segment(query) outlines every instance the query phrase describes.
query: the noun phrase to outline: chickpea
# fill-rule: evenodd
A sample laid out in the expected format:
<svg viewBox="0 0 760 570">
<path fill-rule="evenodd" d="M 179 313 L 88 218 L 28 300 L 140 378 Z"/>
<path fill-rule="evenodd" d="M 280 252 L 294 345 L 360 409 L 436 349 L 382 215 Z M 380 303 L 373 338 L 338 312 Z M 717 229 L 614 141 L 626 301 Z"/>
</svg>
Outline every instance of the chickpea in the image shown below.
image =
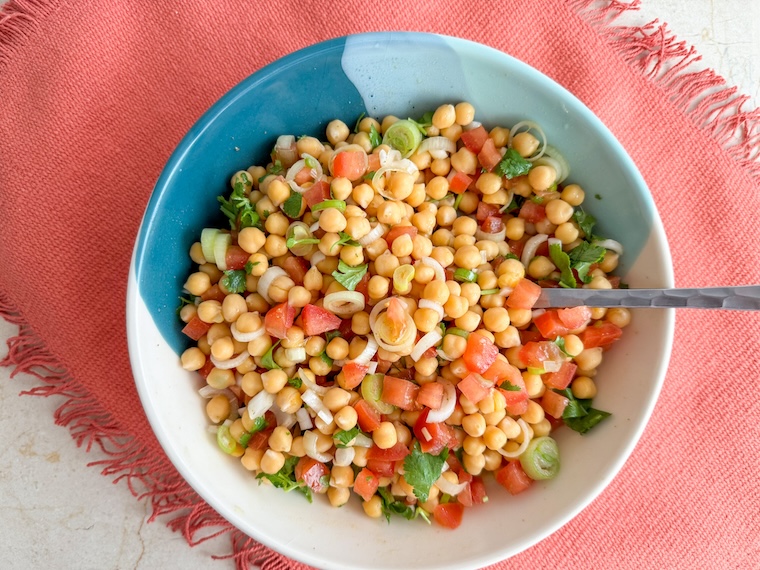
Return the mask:
<svg viewBox="0 0 760 570">
<path fill-rule="evenodd" d="M 585 193 L 579 185 L 575 184 L 570 184 L 564 188 L 561 194 L 561 199 L 568 203 L 572 206 L 578 206 L 583 202 L 585 197 Z"/>
<path fill-rule="evenodd" d="M 380 518 L 382 515 L 382 503 L 381 498 L 377 495 L 373 495 L 369 501 L 363 501 L 362 506 L 365 514 L 371 518 Z"/>
<path fill-rule="evenodd" d="M 213 367 L 206 379 L 207 384 L 212 387 L 218 389 L 225 389 L 235 384 L 235 376 L 233 371 L 216 368 Z"/>
<path fill-rule="evenodd" d="M 536 153 L 540 145 L 540 141 L 535 136 L 528 132 L 519 132 L 512 138 L 511 146 L 524 158 L 530 157 Z"/>
<path fill-rule="evenodd" d="M 191 295 L 199 296 L 206 292 L 211 286 L 211 280 L 208 274 L 199 270 L 198 272 L 192 273 L 185 282 L 184 287 Z"/>
<path fill-rule="evenodd" d="M 289 429 L 283 426 L 276 426 L 274 429 L 268 440 L 269 449 L 279 452 L 289 452 L 292 446 L 293 436 Z"/>
<path fill-rule="evenodd" d="M 355 426 L 358 420 L 358 415 L 355 408 L 349 405 L 346 405 L 334 414 L 334 421 L 337 426 L 338 427 L 343 430 L 350 430 Z"/>
<path fill-rule="evenodd" d="M 191 347 L 186 349 L 181 356 L 181 365 L 184 370 L 193 371 L 200 370 L 206 363 L 206 355 L 197 347 Z"/>
<path fill-rule="evenodd" d="M 486 427 L 483 437 L 483 441 L 488 449 L 497 450 L 503 447 L 506 443 L 508 438 L 503 431 L 494 425 L 490 425 Z"/>
<path fill-rule="evenodd" d="M 559 224 L 555 230 L 555 237 L 561 241 L 564 246 L 570 244 L 579 238 L 579 230 L 577 226 L 571 222 L 565 222 Z"/>
<path fill-rule="evenodd" d="M 464 315 L 469 310 L 469 303 L 466 298 L 456 295 L 451 295 L 444 305 L 445 314 L 451 318 L 456 319 Z"/>
<path fill-rule="evenodd" d="M 289 292 L 296 285 L 291 278 L 287 276 L 279 276 L 274 279 L 267 292 L 267 293 L 272 300 L 277 303 L 281 303 L 287 301 Z"/>
<path fill-rule="evenodd" d="M 556 199 L 548 202 L 545 207 L 546 215 L 547 218 L 552 224 L 559 225 L 569 221 L 572 217 L 574 212 L 573 206 L 561 199 Z"/>
<path fill-rule="evenodd" d="M 255 253 L 250 256 L 248 260 L 252 264 L 251 271 L 251 275 L 255 277 L 259 277 L 264 274 L 269 267 L 269 262 L 267 257 L 262 253 Z M 266 240 L 262 241 L 262 247 L 263 245 Z"/>
<path fill-rule="evenodd" d="M 327 490 L 327 496 L 331 506 L 336 507 L 340 507 L 346 504 L 350 499 L 351 493 L 349 488 L 345 487 L 338 487 L 330 486 Z"/>
<path fill-rule="evenodd" d="M 448 357 L 456 359 L 462 356 L 466 348 L 467 343 L 466 339 L 458 335 L 452 334 L 446 334 L 443 339 L 443 350 Z"/>
<path fill-rule="evenodd" d="M 582 352 L 584 348 L 583 343 L 577 335 L 573 334 L 568 334 L 563 337 L 565 345 L 565 352 L 571 356 L 576 356 Z"/>
<path fill-rule="evenodd" d="M 394 424 L 388 421 L 383 421 L 372 433 L 373 442 L 381 449 L 389 449 L 397 444 L 397 433 Z"/>
<path fill-rule="evenodd" d="M 362 208 L 367 208 L 374 197 L 375 193 L 373 189 L 370 185 L 365 183 L 357 185 L 353 188 L 351 196 L 354 201 Z"/>
<path fill-rule="evenodd" d="M 531 398 L 537 398 L 543 395 L 545 391 L 545 386 L 540 375 L 527 372 L 523 372 L 522 374 L 528 396 Z"/>
<path fill-rule="evenodd" d="M 610 308 L 605 315 L 605 319 L 618 327 L 623 328 L 629 325 L 631 321 L 631 314 L 629 309 L 623 308 Z"/>
<path fill-rule="evenodd" d="M 521 417 L 526 423 L 531 424 L 535 424 L 539 422 L 544 419 L 545 415 L 544 411 L 540 404 L 533 400 L 528 400 L 528 409 Z"/>
<path fill-rule="evenodd" d="M 455 112 L 455 119 L 457 125 L 464 126 L 469 125 L 474 119 L 475 111 L 473 105 L 467 102 L 461 102 L 454 106 Z"/>
<path fill-rule="evenodd" d="M 336 208 L 327 208 L 322 211 L 319 220 L 319 224 L 320 228 L 327 232 L 337 233 L 346 229 L 347 222 L 343 214 Z"/>
<path fill-rule="evenodd" d="M 218 360 L 229 360 L 234 354 L 234 344 L 231 337 L 221 337 L 211 344 L 211 355 Z"/>
<path fill-rule="evenodd" d="M 463 465 L 466 470 L 469 474 L 477 476 L 482 472 L 485 465 L 485 458 L 483 453 L 476 455 L 472 455 L 465 453 L 463 456 Z"/>
<path fill-rule="evenodd" d="M 597 347 L 593 348 L 587 348 L 573 358 L 579 369 L 587 371 L 596 369 L 601 363 L 603 356 L 603 351 L 602 347 Z"/>
<path fill-rule="evenodd" d="M 472 270 L 476 268 L 481 264 L 482 260 L 479 250 L 473 244 L 459 248 L 454 255 L 454 263 L 459 267 Z"/>
<path fill-rule="evenodd" d="M 288 251 L 285 238 L 279 235 L 271 234 L 267 236 L 267 238 L 264 247 L 265 252 L 272 258 L 285 255 Z"/>
<path fill-rule="evenodd" d="M 264 390 L 271 394 L 275 394 L 275 395 L 287 385 L 288 377 L 285 371 L 280 369 L 273 369 L 261 374 L 261 379 Z"/>
<path fill-rule="evenodd" d="M 219 323 L 223 322 L 224 318 L 222 314 L 222 307 L 220 302 L 215 300 L 207 300 L 200 303 L 197 308 L 197 315 L 202 322 L 209 323 Z"/>
<path fill-rule="evenodd" d="M 472 413 L 465 416 L 462 420 L 462 427 L 467 434 L 473 437 L 481 437 L 485 433 L 486 427 L 485 419 L 481 413 Z"/>
<path fill-rule="evenodd" d="M 494 307 L 486 310 L 483 315 L 483 322 L 486 329 L 495 333 L 505 331 L 510 325 L 509 313 L 504 307 Z"/>
<path fill-rule="evenodd" d="M 486 172 L 481 175 L 476 182 L 475 187 L 484 195 L 492 195 L 499 191 L 502 187 L 502 177 L 494 173 Z"/>
<path fill-rule="evenodd" d="M 260 467 L 261 471 L 267 474 L 275 474 L 284 466 L 285 460 L 283 453 L 272 449 L 267 449 L 261 458 L 260 463 Z"/>
<path fill-rule="evenodd" d="M 442 305 L 446 303 L 450 296 L 449 290 L 445 283 L 438 281 L 430 281 L 424 286 L 422 297 L 425 299 L 436 302 Z"/>
<path fill-rule="evenodd" d="M 230 414 L 230 401 L 224 394 L 219 394 L 209 399 L 206 405 L 206 414 L 212 423 L 218 424 L 227 419 Z"/>
<path fill-rule="evenodd" d="M 412 255 L 414 245 L 411 236 L 408 234 L 403 234 L 394 240 L 391 247 L 392 254 L 399 258 Z"/>
<path fill-rule="evenodd" d="M 534 279 L 545 279 L 557 268 L 547 256 L 536 256 L 528 263 L 527 274 Z"/>
<path fill-rule="evenodd" d="M 530 186 L 536 190 L 542 191 L 550 188 L 554 183 L 556 179 L 556 171 L 552 166 L 540 165 L 532 168 L 527 175 Z"/>
<path fill-rule="evenodd" d="M 228 294 L 222 303 L 222 313 L 224 320 L 229 323 L 236 322 L 241 315 L 247 312 L 247 307 L 245 299 L 239 294 Z"/>
<path fill-rule="evenodd" d="M 411 221 L 414 226 L 418 229 L 420 233 L 429 235 L 433 233 L 436 225 L 436 215 L 433 211 L 427 211 L 417 212 L 412 216 Z"/>
<path fill-rule="evenodd" d="M 305 346 L 306 351 L 309 356 L 317 356 L 322 353 L 325 349 L 326 341 L 321 337 L 317 336 L 313 336 L 308 339 Z"/>
<path fill-rule="evenodd" d="M 306 273 L 304 277 L 304 288 L 311 292 L 318 291 L 322 290 L 323 283 L 323 279 L 322 274 L 317 267 L 311 267 Z"/>
<path fill-rule="evenodd" d="M 525 220 L 521 218 L 511 218 L 505 223 L 506 231 L 506 237 L 511 240 L 518 240 L 522 238 L 525 232 Z"/>
<path fill-rule="evenodd" d="M 326 130 L 326 136 L 331 145 L 335 145 L 340 142 L 346 141 L 350 133 L 349 127 L 342 121 L 336 119 L 328 123 Z"/>
<path fill-rule="evenodd" d="M 398 268 L 400 264 L 398 258 L 390 252 L 387 251 L 375 259 L 375 271 L 377 275 L 387 278 L 391 278 L 393 276 L 393 272 Z"/>
<path fill-rule="evenodd" d="M 405 200 L 410 196 L 414 188 L 415 177 L 407 172 L 403 171 L 396 171 L 391 174 L 388 180 L 386 189 L 392 196 L 398 200 Z"/>
<path fill-rule="evenodd" d="M 195 305 L 191 304 L 185 304 L 180 310 L 180 319 L 185 323 L 189 323 L 197 314 L 197 309 Z"/>
<path fill-rule="evenodd" d="M 243 375 L 241 382 L 241 388 L 246 395 L 252 397 L 254 396 L 263 390 L 263 385 L 261 379 L 261 375 L 257 372 L 251 371 Z"/>
<path fill-rule="evenodd" d="M 312 372 L 316 375 L 323 376 L 327 375 L 330 371 L 332 367 L 328 364 L 321 358 L 318 356 L 314 356 L 309 359 L 309 367 Z"/>
<path fill-rule="evenodd" d="M 370 279 L 368 285 L 368 294 L 371 299 L 379 300 L 388 296 L 390 285 L 390 280 L 386 277 L 379 275 L 373 275 Z M 377 265 L 376 270 L 377 272 Z"/>
<path fill-rule="evenodd" d="M 464 146 L 451 155 L 450 161 L 451 167 L 458 171 L 469 175 L 474 174 L 478 164 L 477 155 L 465 147 Z"/>
<path fill-rule="evenodd" d="M 473 311 L 468 310 L 465 314 L 455 319 L 455 325 L 459 328 L 463 330 L 472 332 L 476 330 L 480 324 L 482 316 L 477 313 Z"/>
<path fill-rule="evenodd" d="M 445 247 L 434 247 L 430 255 L 430 256 L 441 264 L 441 266 L 445 268 L 451 265 L 454 261 L 454 255 L 453 248 Z"/>
<path fill-rule="evenodd" d="M 521 344 L 520 339 L 519 332 L 517 328 L 511 325 L 503 331 L 494 333 L 494 342 L 501 348 L 506 348 L 504 349 L 515 347 Z"/>
<path fill-rule="evenodd" d="M 444 129 L 453 125 L 456 120 L 456 111 L 454 105 L 446 104 L 438 107 L 433 114 L 432 121 L 433 126 L 439 129 Z"/>
<path fill-rule="evenodd" d="M 594 398 L 597 394 L 597 388 L 593 379 L 586 376 L 579 376 L 572 381 L 571 388 L 574 397 L 580 399 L 589 399 Z"/>
<path fill-rule="evenodd" d="M 477 231 L 478 227 L 477 221 L 472 218 L 465 216 L 457 217 L 452 225 L 452 231 L 455 236 L 464 235 L 474 236 Z"/>
<path fill-rule="evenodd" d="M 440 320 L 439 314 L 435 310 L 428 308 L 418 308 L 413 315 L 413 319 L 419 331 L 426 333 L 435 329 Z"/>
</svg>

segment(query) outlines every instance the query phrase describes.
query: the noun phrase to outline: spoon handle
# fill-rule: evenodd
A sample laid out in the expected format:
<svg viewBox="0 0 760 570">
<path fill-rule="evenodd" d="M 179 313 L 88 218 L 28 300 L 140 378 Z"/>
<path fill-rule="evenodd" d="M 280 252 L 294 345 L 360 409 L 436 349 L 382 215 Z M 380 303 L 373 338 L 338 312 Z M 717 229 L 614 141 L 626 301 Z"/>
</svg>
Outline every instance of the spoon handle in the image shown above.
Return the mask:
<svg viewBox="0 0 760 570">
<path fill-rule="evenodd" d="M 644 308 L 694 308 L 699 309 L 760 310 L 760 285 L 745 285 L 747 286 L 670 289 L 610 289 L 606 290 L 592 289 L 544 288 L 534 308 L 554 308 L 578 306 Z"/>
</svg>

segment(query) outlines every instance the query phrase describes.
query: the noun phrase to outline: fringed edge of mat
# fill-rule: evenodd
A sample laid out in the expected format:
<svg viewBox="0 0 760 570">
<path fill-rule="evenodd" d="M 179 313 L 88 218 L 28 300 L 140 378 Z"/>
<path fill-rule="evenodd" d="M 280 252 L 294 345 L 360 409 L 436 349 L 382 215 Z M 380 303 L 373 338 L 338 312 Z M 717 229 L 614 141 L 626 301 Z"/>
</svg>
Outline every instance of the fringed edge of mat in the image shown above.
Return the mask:
<svg viewBox="0 0 760 570">
<path fill-rule="evenodd" d="M 724 78 L 711 69 L 695 69 L 702 58 L 693 46 L 679 40 L 666 24 L 656 19 L 642 26 L 618 25 L 617 22 L 625 13 L 639 11 L 641 0 L 626 2 L 618 0 L 570 0 L 570 7 L 600 35 L 602 39 L 645 79 L 663 92 L 666 98 L 700 130 L 713 140 L 748 173 L 755 183 L 760 182 L 760 109 L 753 108 L 749 96 L 739 92 L 738 88 L 727 84 Z"/>
<path fill-rule="evenodd" d="M 4 66 L 23 46 L 27 37 L 35 33 L 38 27 L 38 20 L 45 17 L 58 9 L 60 3 L 56 0 L 11 0 L 0 7 L 0 67 Z"/>
</svg>

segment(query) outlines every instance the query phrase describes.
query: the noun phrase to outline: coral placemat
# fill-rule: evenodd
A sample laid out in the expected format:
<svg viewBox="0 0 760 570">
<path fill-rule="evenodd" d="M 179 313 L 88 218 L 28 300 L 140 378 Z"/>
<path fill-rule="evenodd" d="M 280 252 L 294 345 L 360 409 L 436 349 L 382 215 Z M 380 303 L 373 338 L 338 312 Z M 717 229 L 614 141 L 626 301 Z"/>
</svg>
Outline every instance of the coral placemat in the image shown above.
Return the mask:
<svg viewBox="0 0 760 570">
<path fill-rule="evenodd" d="M 101 463 L 105 475 L 122 479 L 191 542 L 214 533 L 228 536 L 235 561 L 241 568 L 256 563 L 267 569 L 302 567 L 252 541 L 228 525 L 186 485 L 163 454 L 143 414 L 129 371 L 124 322 L 124 298 L 132 244 L 153 184 L 173 148 L 201 113 L 238 81 L 284 54 L 327 38 L 358 32 L 399 29 L 442 33 L 488 44 L 536 67 L 572 91 L 608 125 L 634 159 L 651 188 L 673 248 L 674 267 L 678 286 L 760 283 L 758 195 L 758 112 L 745 109 L 745 101 L 711 72 L 689 72 L 694 53 L 659 26 L 617 27 L 613 17 L 631 6 L 615 0 L 508 0 L 496 3 L 467 0 L 423 3 L 346 0 L 331 8 L 313 0 L 256 3 L 192 0 L 171 2 L 18 0 L 0 11 L 0 181 L 3 219 L 0 231 L 0 314 L 22 326 L 3 364 L 41 375 L 36 394 L 62 394 L 67 400 L 55 416 L 86 449 L 98 445 L 109 457 Z M 679 314 L 671 368 L 653 418 L 634 454 L 610 487 L 571 523 L 536 546 L 496 567 L 505 568 L 753 568 L 760 558 L 760 453 L 760 402 L 756 387 L 760 373 L 760 321 L 756 315 L 719 312 Z"/>
</svg>

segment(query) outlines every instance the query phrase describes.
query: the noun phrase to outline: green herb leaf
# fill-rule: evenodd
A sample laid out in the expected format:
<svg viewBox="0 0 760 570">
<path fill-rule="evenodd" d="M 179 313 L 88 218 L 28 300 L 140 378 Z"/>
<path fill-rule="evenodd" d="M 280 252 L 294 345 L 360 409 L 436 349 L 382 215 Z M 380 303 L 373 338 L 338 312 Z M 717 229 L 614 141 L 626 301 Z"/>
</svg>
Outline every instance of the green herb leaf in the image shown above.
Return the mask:
<svg viewBox="0 0 760 570">
<path fill-rule="evenodd" d="M 428 111 L 416 122 L 420 127 L 425 128 L 432 126 L 432 119 L 434 112 L 432 111 Z"/>
<path fill-rule="evenodd" d="M 221 280 L 224 287 L 231 293 L 242 293 L 246 291 L 246 270 L 226 270 Z"/>
<path fill-rule="evenodd" d="M 282 468 L 275 474 L 269 474 L 261 473 L 257 475 L 257 479 L 267 478 L 275 487 L 282 489 L 286 492 L 295 490 L 303 494 L 311 504 L 312 496 L 311 489 L 302 481 L 296 481 L 294 471 L 300 458 L 293 456 L 288 458 Z"/>
<path fill-rule="evenodd" d="M 596 223 L 595 217 L 587 213 L 580 208 L 577 208 L 573 214 L 573 219 L 578 225 L 581 230 L 585 235 L 587 239 L 591 239 L 593 227 Z"/>
<path fill-rule="evenodd" d="M 370 128 L 369 137 L 370 143 L 373 149 L 378 146 L 382 143 L 382 137 L 376 128 L 373 123 Z"/>
<path fill-rule="evenodd" d="M 229 220 L 231 229 L 238 231 L 246 227 L 258 227 L 262 229 L 260 218 L 253 205 L 245 193 L 245 185 L 240 181 L 234 184 L 233 190 L 228 200 L 223 195 L 217 197 L 222 212 Z"/>
<path fill-rule="evenodd" d="M 343 448 L 348 447 L 361 431 L 358 425 L 348 430 L 340 430 L 336 431 L 333 435 L 333 439 L 337 441 L 336 447 Z"/>
<path fill-rule="evenodd" d="M 463 196 L 464 195 L 464 191 L 463 193 L 457 195 L 453 206 L 455 210 L 458 210 L 459 207 Z"/>
<path fill-rule="evenodd" d="M 196 296 L 188 293 L 187 297 L 179 296 L 180 303 L 176 310 L 177 315 L 179 315 L 182 308 L 187 305 L 194 304 L 195 302 Z"/>
<path fill-rule="evenodd" d="M 606 252 L 605 248 L 591 245 L 588 242 L 584 241 L 568 253 L 569 259 L 572 266 L 576 270 L 581 281 L 587 284 L 591 280 L 588 276 L 588 272 L 593 264 L 601 262 Z"/>
<path fill-rule="evenodd" d="M 419 517 L 426 521 L 429 525 L 431 521 L 428 512 L 418 506 L 408 505 L 403 501 L 396 499 L 392 494 L 387 487 L 378 489 L 378 494 L 381 498 L 382 508 L 382 513 L 390 523 L 391 515 L 398 515 L 408 520 L 412 520 Z"/>
<path fill-rule="evenodd" d="M 289 379 L 288 382 L 289 385 L 297 389 L 301 388 L 303 383 L 301 378 L 299 376 L 295 376 L 295 377 Z"/>
<path fill-rule="evenodd" d="M 321 241 L 315 237 L 301 238 L 297 238 L 294 236 L 290 236 L 286 241 L 286 246 L 288 249 L 292 249 L 297 246 L 302 245 L 318 244 Z"/>
<path fill-rule="evenodd" d="M 351 266 L 340 260 L 339 262 L 338 269 L 332 273 L 332 276 L 344 287 L 348 290 L 353 291 L 366 273 L 368 268 L 368 264 L 364 264 L 356 267 Z"/>
<path fill-rule="evenodd" d="M 336 247 L 347 245 L 350 246 L 358 247 L 360 244 L 356 241 L 350 235 L 345 232 L 341 231 L 339 234 L 339 240 L 330 248 L 332 249 Z"/>
<path fill-rule="evenodd" d="M 331 358 L 327 355 L 326 351 L 323 351 L 319 356 L 322 361 L 330 367 L 332 367 L 334 362 L 332 358 Z"/>
<path fill-rule="evenodd" d="M 511 383 L 507 380 L 505 380 L 499 387 L 504 390 L 509 391 L 515 391 L 520 392 L 521 390 L 522 389 L 518 386 Z"/>
<path fill-rule="evenodd" d="M 260 263 L 261 262 L 253 262 L 249 261 L 245 264 L 244 268 L 246 275 L 251 275 L 254 267 Z"/>
<path fill-rule="evenodd" d="M 285 170 L 280 160 L 275 160 L 272 164 L 268 166 L 267 171 L 268 174 L 278 175 L 282 174 Z"/>
<path fill-rule="evenodd" d="M 415 495 L 420 502 L 424 502 L 428 500 L 430 489 L 440 476 L 442 472 L 442 468 L 448 456 L 448 449 L 444 448 L 442 452 L 438 455 L 434 455 L 427 453 L 421 451 L 419 442 L 415 441 L 410 454 L 404 459 L 404 465 L 405 479 L 413 488 Z"/>
<path fill-rule="evenodd" d="M 282 203 L 281 208 L 284 214 L 291 219 L 298 219 L 301 214 L 302 204 L 303 200 L 302 195 L 296 192 L 291 192 L 290 196 Z"/>
<path fill-rule="evenodd" d="M 331 340 L 337 337 L 341 336 L 341 334 L 339 330 L 332 330 L 334 331 L 329 331 L 325 333 L 326 344 L 329 344 Z"/>
<path fill-rule="evenodd" d="M 524 158 L 514 149 L 508 148 L 501 160 L 495 168 L 493 172 L 500 176 L 504 176 L 509 179 L 524 175 L 528 173 L 532 167 L 532 163 Z"/>
<path fill-rule="evenodd" d="M 569 418 L 563 420 L 565 424 L 572 429 L 582 434 L 586 433 L 602 421 L 611 415 L 610 413 L 593 408 L 588 408 L 587 413 L 585 416 L 577 418 Z"/>
<path fill-rule="evenodd" d="M 269 370 L 276 369 L 281 369 L 281 367 L 274 361 L 273 357 L 273 353 L 281 341 L 278 340 L 264 355 L 261 360 L 263 366 Z"/>
<path fill-rule="evenodd" d="M 576 288 L 576 282 L 575 277 L 572 271 L 570 258 L 562 249 L 562 245 L 559 243 L 550 243 L 549 248 L 550 257 L 555 266 L 561 271 L 560 286 L 568 288 Z"/>
<path fill-rule="evenodd" d="M 366 113 L 362 112 L 357 119 L 353 130 L 354 133 L 358 133 L 360 128 L 360 124 L 362 120 L 366 115 Z"/>
</svg>

